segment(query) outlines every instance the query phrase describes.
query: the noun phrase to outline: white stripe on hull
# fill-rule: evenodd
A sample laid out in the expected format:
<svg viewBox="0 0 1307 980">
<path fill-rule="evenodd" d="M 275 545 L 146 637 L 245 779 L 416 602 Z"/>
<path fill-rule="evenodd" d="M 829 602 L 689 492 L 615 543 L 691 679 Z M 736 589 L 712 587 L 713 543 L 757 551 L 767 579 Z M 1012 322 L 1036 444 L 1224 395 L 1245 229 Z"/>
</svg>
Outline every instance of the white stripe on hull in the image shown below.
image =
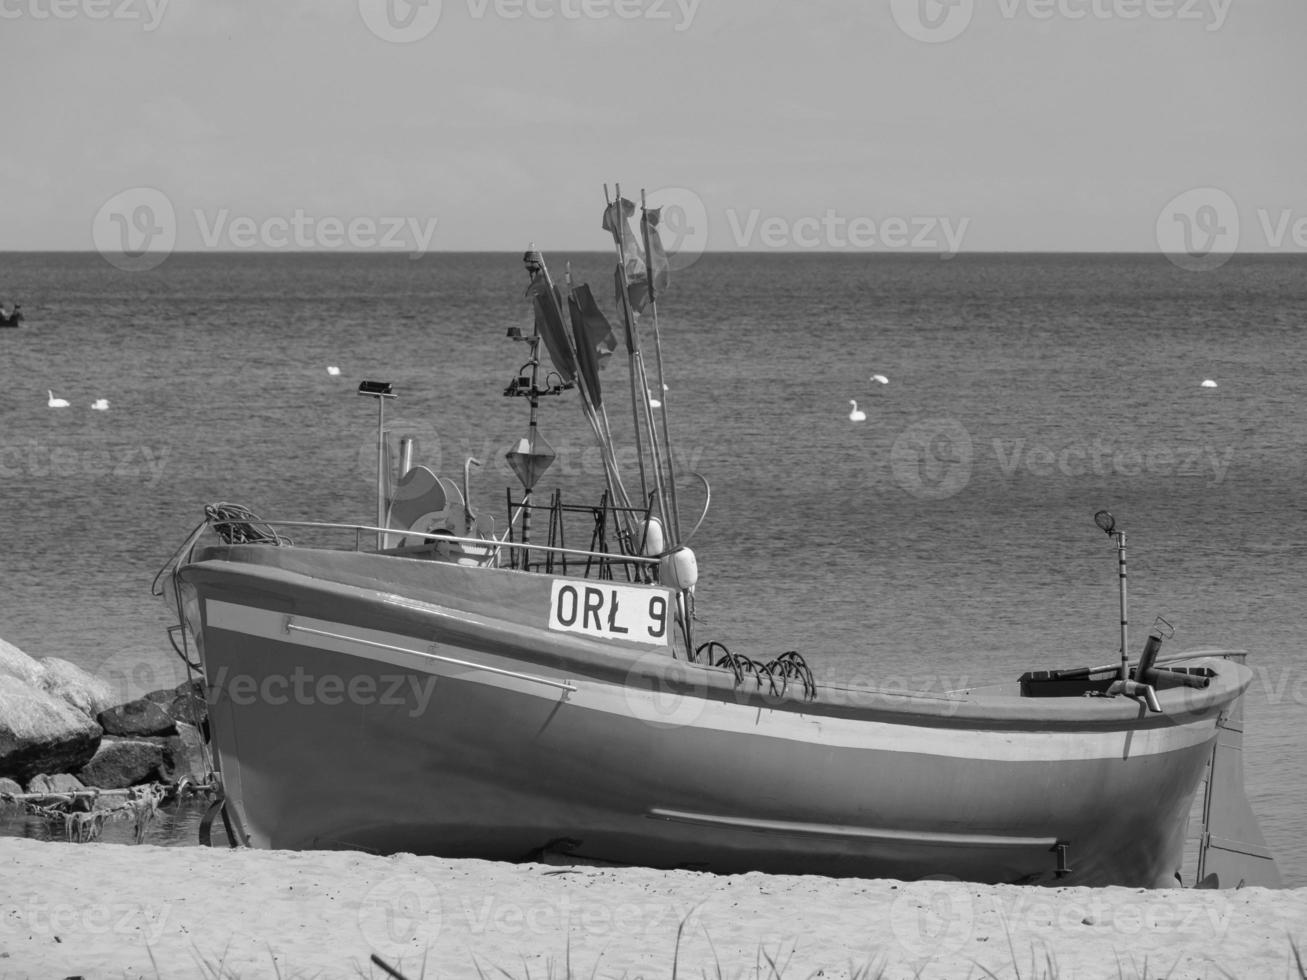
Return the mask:
<svg viewBox="0 0 1307 980">
<path fill-rule="evenodd" d="M 921 724 L 864 717 L 853 718 L 809 711 L 782 710 L 589 679 L 510 659 L 422 641 L 411 636 L 209 599 L 205 604 L 208 627 L 351 656 L 367 661 L 566 703 L 570 709 L 634 717 L 662 729 L 687 727 L 708 732 L 742 734 L 832 747 L 1002 762 L 1063 762 L 1077 760 L 1116 760 L 1169 753 L 1203 743 L 1214 737 L 1214 714 L 1187 722 L 1110 730 L 1042 731 L 1027 729 L 995 730 L 974 726 L 966 719 L 923 715 Z M 633 668 L 659 667 L 681 687 L 707 687 L 706 678 L 722 671 L 671 659 L 665 654 L 628 655 Z M 898 711 L 912 702 L 910 696 L 889 701 Z M 993 699 L 1008 705 L 1025 699 Z M 1104 701 L 1105 710 L 1117 702 Z"/>
</svg>

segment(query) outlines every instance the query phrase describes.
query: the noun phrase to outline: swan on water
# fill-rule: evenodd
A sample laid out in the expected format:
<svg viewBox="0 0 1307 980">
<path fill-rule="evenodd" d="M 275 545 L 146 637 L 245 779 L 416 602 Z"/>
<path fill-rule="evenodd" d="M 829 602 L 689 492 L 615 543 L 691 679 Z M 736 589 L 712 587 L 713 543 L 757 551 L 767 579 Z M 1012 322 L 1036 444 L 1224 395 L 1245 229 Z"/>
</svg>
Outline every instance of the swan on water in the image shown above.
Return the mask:
<svg viewBox="0 0 1307 980">
<path fill-rule="evenodd" d="M 56 398 L 51 390 L 48 389 L 48 407 L 55 408 L 68 407 L 70 403 L 66 399 L 60 398 Z"/>
<path fill-rule="evenodd" d="M 883 385 L 889 383 L 889 379 L 883 374 L 874 374 L 868 379 Z"/>
<path fill-rule="evenodd" d="M 864 411 L 858 409 L 856 400 L 849 399 L 852 406 L 852 409 L 849 415 L 849 419 L 852 421 L 863 421 L 866 419 L 866 415 Z"/>
</svg>

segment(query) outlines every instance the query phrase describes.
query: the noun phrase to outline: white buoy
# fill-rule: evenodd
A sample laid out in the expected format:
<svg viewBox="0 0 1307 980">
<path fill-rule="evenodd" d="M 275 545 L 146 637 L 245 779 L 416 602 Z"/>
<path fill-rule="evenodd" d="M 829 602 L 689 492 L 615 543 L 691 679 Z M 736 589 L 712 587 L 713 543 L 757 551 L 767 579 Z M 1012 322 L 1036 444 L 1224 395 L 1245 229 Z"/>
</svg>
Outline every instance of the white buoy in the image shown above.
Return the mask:
<svg viewBox="0 0 1307 980">
<path fill-rule="evenodd" d="M 340 367 L 332 365 L 326 368 L 327 373 L 332 376 L 338 376 L 340 373 Z"/>
<path fill-rule="evenodd" d="M 90 407 L 92 410 L 101 411 L 107 411 L 109 408 L 109 403 L 107 399 L 101 398 L 92 403 Z"/>
<path fill-rule="evenodd" d="M 1208 388 L 1217 388 L 1218 384 L 1215 380 L 1211 379 L 1206 379 L 1201 382 L 1201 387 Z"/>
<path fill-rule="evenodd" d="M 883 385 L 889 383 L 889 379 L 883 374 L 875 374 L 871 376 L 869 380 Z"/>
<path fill-rule="evenodd" d="M 647 393 L 650 406 L 654 408 L 658 408 L 661 407 L 662 403 L 659 399 L 655 398 L 652 393 Z"/>
<path fill-rule="evenodd" d="M 51 390 L 48 389 L 48 407 L 55 408 L 68 407 L 70 403 L 66 400 L 62 398 L 56 398 Z"/>
<path fill-rule="evenodd" d="M 850 404 L 852 405 L 852 409 L 848 417 L 849 417 L 850 421 L 865 421 L 866 415 L 864 411 L 858 409 L 856 400 L 850 399 Z"/>
</svg>

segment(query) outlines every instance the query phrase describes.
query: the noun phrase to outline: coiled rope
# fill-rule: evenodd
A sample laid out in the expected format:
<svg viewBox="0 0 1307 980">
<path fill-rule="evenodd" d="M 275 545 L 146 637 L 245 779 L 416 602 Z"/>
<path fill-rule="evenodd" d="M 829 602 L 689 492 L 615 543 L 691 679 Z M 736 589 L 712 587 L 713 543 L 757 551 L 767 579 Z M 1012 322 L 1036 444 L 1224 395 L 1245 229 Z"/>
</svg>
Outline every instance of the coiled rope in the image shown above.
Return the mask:
<svg viewBox="0 0 1307 980">
<path fill-rule="evenodd" d="M 293 543 L 290 539 L 281 535 L 270 525 L 265 522 L 243 505 L 221 502 L 205 505 L 206 520 L 227 544 L 259 544 L 288 545 Z"/>
</svg>

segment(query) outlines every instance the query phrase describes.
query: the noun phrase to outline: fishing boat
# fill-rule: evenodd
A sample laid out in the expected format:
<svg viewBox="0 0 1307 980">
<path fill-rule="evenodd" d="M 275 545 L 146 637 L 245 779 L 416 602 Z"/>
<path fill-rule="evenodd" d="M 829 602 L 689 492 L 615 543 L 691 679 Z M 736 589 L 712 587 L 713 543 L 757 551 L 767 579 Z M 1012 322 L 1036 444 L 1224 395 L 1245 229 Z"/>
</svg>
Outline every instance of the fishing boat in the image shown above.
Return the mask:
<svg viewBox="0 0 1307 980">
<path fill-rule="evenodd" d="M 1194 883 L 1279 885 L 1278 874 L 1243 791 L 1240 704 L 1252 677 L 1240 651 L 1208 649 L 1161 653 L 1168 631 L 1160 621 L 1132 657 L 1126 616 L 1125 533 L 1106 510 L 1095 518 L 1117 547 L 1122 609 L 1120 655 L 1104 665 L 1076 654 L 992 686 L 940 694 L 861 688 L 821 680 L 797 651 L 759 660 L 729 649 L 725 638 L 702 636 L 694 613 L 698 562 L 688 543 L 705 518 L 710 492 L 693 523 L 682 511 L 668 425 L 662 360 L 656 307 L 670 280 L 656 209 L 624 199 L 618 187 L 602 218 L 616 249 L 615 297 L 629 375 L 638 474 L 619 467 L 601 379 L 620 342 L 587 285 L 555 281 L 534 245 L 524 256 L 534 327 L 507 330 L 528 355 L 504 393 L 529 405 L 527 432 L 505 455 L 522 486 L 509 492 L 503 529 L 471 506 L 468 459 L 459 481 L 413 461 L 413 445 L 384 426 L 393 384 L 364 380 L 358 394 L 376 400 L 377 515 L 375 524 L 276 520 L 231 504 L 213 504 L 161 573 L 159 590 L 176 605 L 180 651 L 207 686 L 217 815 L 232 843 L 259 848 L 348 849 L 490 859 L 595 862 L 732 873 L 749 871 L 911 879 L 937 875 L 988 883 L 1169 887 L 1181 883 L 1191 809 L 1203 801 Z M 554 456 L 539 426 L 540 405 L 576 399 L 601 451 L 605 477 L 598 504 L 567 505 L 541 482 Z"/>
<path fill-rule="evenodd" d="M 20 305 L 16 304 L 11 312 L 6 313 L 2 305 L 0 307 L 0 327 L 17 327 L 24 319 Z"/>
</svg>

